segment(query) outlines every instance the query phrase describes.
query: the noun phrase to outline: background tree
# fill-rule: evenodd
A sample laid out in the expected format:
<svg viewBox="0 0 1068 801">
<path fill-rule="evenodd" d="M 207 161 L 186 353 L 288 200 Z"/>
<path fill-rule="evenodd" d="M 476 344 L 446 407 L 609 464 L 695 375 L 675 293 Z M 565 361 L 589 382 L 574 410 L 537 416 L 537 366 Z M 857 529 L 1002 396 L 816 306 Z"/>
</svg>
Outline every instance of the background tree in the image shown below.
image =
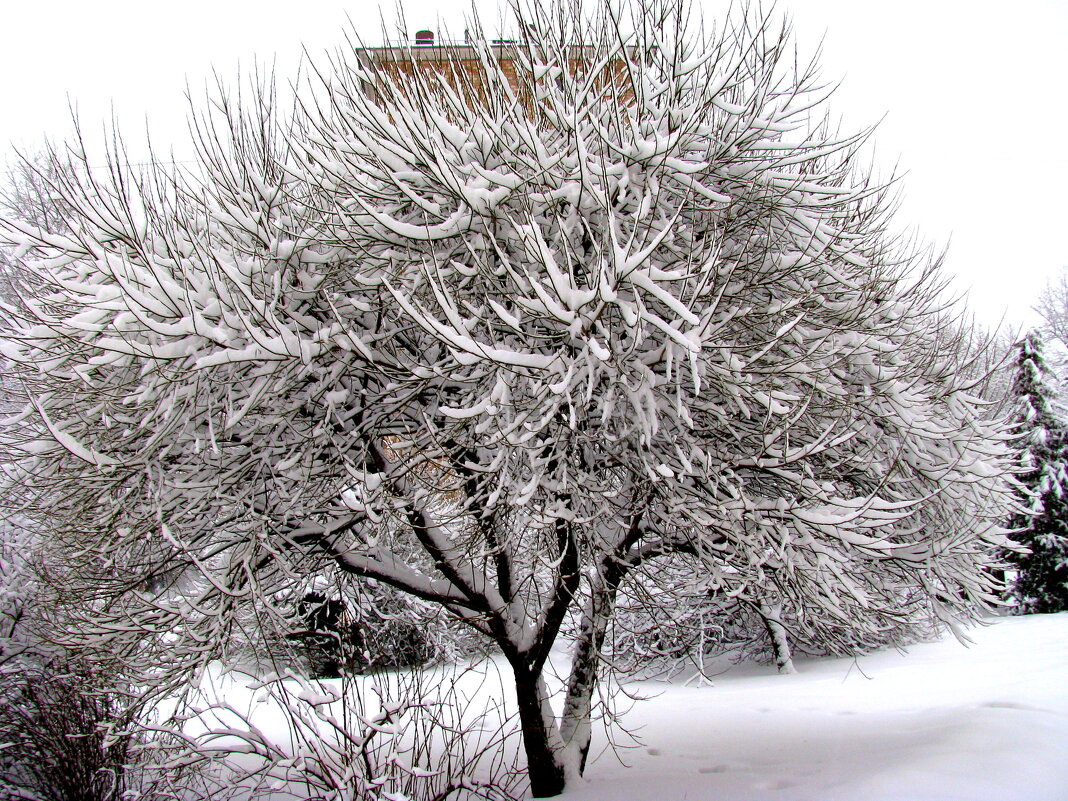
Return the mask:
<svg viewBox="0 0 1068 801">
<path fill-rule="evenodd" d="M 1056 279 L 1049 280 L 1039 295 L 1033 309 L 1042 319 L 1041 331 L 1047 344 L 1045 358 L 1047 366 L 1056 379 L 1055 384 L 1060 392 L 1064 391 L 1068 377 L 1068 267 L 1064 267 L 1060 272 Z"/>
<path fill-rule="evenodd" d="M 474 25 L 473 70 L 390 68 L 416 58 L 407 49 L 341 54 L 320 68 L 297 108 L 284 114 L 268 86 L 243 107 L 225 90 L 194 121 L 200 161 L 191 171 L 156 163 L 134 171 L 118 151 L 96 172 L 77 143 L 49 186 L 68 224 L 62 236 L 15 219 L 1 225 L 29 272 L 22 307 L 10 310 L 3 352 L 18 375 L 25 407 L 5 425 L 4 446 L 20 458 L 16 497 L 49 536 L 57 573 L 79 598 L 72 632 L 152 671 L 139 679 L 161 692 L 223 655 L 237 626 L 285 627 L 279 598 L 296 598 L 308 575 L 372 578 L 442 609 L 495 643 L 511 667 L 533 795 L 555 795 L 585 763 L 602 649 L 619 593 L 667 557 L 724 594 L 775 585 L 775 600 L 829 630 L 876 637 L 889 625 L 955 624 L 998 594 L 988 568 L 1007 541 L 998 525 L 1012 496 L 1005 429 L 985 419 L 961 374 L 959 330 L 941 303 L 937 263 L 887 236 L 888 194 L 853 166 L 864 139 L 810 125 L 826 98 L 812 66 L 797 65 L 786 28 L 744 13 L 710 33 L 689 25 L 685 6 L 650 0 L 633 4 L 629 21 L 605 3 L 586 18 L 569 2 L 517 12 L 521 43 L 492 48 Z M 561 715 L 552 712 L 544 675 L 551 651 L 570 616 L 576 621 Z"/>
<path fill-rule="evenodd" d="M 1068 347 L 1068 268 L 1063 268 L 1056 280 L 1047 282 L 1033 308 L 1042 317 L 1044 330 L 1050 338 L 1057 340 L 1063 347 Z"/>
<path fill-rule="evenodd" d="M 1045 362 L 1043 341 L 1038 331 L 1030 331 L 1020 344 L 1013 390 L 1019 401 L 1019 427 L 1025 443 L 1021 481 L 1026 491 L 1025 503 L 1030 513 L 1015 516 L 1012 526 L 1022 530 L 1013 536 L 1031 552 L 1012 555 L 1018 571 L 1011 593 L 1021 612 L 1058 612 L 1068 609 L 1068 498 L 1064 495 L 1068 484 L 1068 431 L 1050 370 Z"/>
</svg>

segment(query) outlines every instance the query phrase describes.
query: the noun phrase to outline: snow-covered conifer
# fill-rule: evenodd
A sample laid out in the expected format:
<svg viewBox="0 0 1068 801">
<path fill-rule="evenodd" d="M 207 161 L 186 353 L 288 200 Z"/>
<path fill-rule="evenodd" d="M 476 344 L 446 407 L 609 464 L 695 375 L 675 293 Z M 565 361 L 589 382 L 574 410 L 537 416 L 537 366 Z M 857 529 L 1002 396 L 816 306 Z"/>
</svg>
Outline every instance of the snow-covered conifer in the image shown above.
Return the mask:
<svg viewBox="0 0 1068 801">
<path fill-rule="evenodd" d="M 1030 331 L 1020 344 L 1013 390 L 1019 401 L 1018 420 L 1024 445 L 1022 483 L 1025 489 L 1029 514 L 1015 516 L 1013 526 L 1021 530 L 1014 537 L 1029 549 L 1029 553 L 1013 554 L 1017 574 L 1012 594 L 1021 612 L 1058 612 L 1068 609 L 1068 496 L 1068 430 L 1049 368 L 1046 364 L 1042 336 L 1036 331 Z"/>
<path fill-rule="evenodd" d="M 937 264 L 888 235 L 888 193 L 853 164 L 866 135 L 844 136 L 812 123 L 828 96 L 811 66 L 797 64 L 787 31 L 752 13 L 709 32 L 690 25 L 687 6 L 665 0 L 634 0 L 628 18 L 607 2 L 588 17 L 564 0 L 518 14 L 516 44 L 490 45 L 474 25 L 463 71 L 387 68 L 418 56 L 408 49 L 342 54 L 319 67 L 293 113 L 282 113 L 268 89 L 244 107 L 225 93 L 195 118 L 200 164 L 191 170 L 159 164 L 135 170 L 114 152 L 106 172 L 74 145 L 76 169 L 58 170 L 52 186 L 70 225 L 62 236 L 12 219 L 1 226 L 32 274 L 1 346 L 24 391 L 24 410 L 5 422 L 4 447 L 20 455 L 19 498 L 67 551 L 69 579 L 85 593 L 79 635 L 153 661 L 149 680 L 188 675 L 219 654 L 250 607 L 262 626 L 281 618 L 275 599 L 293 596 L 309 574 L 369 577 L 444 609 L 497 644 L 513 673 L 533 794 L 556 795 L 585 762 L 602 646 L 621 587 L 670 556 L 722 592 L 752 596 L 774 576 L 775 602 L 823 628 L 876 633 L 893 624 L 966 620 L 998 593 L 988 568 L 1001 547 L 1012 464 L 1005 427 L 985 419 L 961 377 L 957 330 L 941 300 Z M 562 714 L 553 713 L 543 671 L 568 616 L 578 619 Z"/>
</svg>

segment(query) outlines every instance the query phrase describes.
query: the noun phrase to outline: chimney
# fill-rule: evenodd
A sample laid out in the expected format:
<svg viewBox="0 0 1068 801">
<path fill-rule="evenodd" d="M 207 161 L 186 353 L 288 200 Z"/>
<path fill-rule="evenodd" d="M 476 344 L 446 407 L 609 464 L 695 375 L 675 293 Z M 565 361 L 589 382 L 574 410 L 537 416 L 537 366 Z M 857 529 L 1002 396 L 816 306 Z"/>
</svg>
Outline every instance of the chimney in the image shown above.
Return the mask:
<svg viewBox="0 0 1068 801">
<path fill-rule="evenodd" d="M 415 33 L 415 46 L 434 46 L 434 33 L 430 30 L 420 30 Z"/>
</svg>

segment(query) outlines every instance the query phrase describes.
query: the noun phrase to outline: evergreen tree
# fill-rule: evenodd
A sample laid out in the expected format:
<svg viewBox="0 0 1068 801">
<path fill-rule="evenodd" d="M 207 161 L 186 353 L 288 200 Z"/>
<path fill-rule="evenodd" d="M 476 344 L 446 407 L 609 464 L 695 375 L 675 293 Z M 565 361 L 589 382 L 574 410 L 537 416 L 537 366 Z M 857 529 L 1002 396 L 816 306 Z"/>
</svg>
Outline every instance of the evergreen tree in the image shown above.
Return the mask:
<svg viewBox="0 0 1068 801">
<path fill-rule="evenodd" d="M 1022 613 L 1058 612 L 1068 609 L 1068 498 L 1065 493 L 1068 476 L 1068 429 L 1057 403 L 1054 378 L 1045 360 L 1041 335 L 1032 330 L 1021 343 L 1013 392 L 1020 400 L 1021 433 L 1025 436 L 1023 461 L 1025 468 L 1020 480 L 1028 492 L 1025 502 L 1031 514 L 1020 514 L 1013 521 L 1013 527 L 1022 530 L 1015 536 L 1031 553 L 1014 555 L 1018 572 L 1012 595 Z"/>
</svg>

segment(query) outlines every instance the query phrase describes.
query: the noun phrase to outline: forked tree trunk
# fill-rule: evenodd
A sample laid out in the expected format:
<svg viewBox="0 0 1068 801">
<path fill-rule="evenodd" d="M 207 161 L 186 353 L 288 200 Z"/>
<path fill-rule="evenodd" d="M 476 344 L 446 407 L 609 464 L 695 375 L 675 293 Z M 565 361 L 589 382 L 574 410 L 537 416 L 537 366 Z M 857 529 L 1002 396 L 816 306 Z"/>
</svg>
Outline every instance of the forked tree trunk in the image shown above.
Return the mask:
<svg viewBox="0 0 1068 801">
<path fill-rule="evenodd" d="M 559 736 L 555 730 L 555 725 L 546 715 L 547 706 L 543 682 L 523 666 L 513 666 L 516 684 L 517 700 L 525 752 L 527 757 L 528 772 L 533 798 L 543 798 L 559 795 L 564 789 L 566 778 L 565 770 L 559 756 Z"/>
</svg>

